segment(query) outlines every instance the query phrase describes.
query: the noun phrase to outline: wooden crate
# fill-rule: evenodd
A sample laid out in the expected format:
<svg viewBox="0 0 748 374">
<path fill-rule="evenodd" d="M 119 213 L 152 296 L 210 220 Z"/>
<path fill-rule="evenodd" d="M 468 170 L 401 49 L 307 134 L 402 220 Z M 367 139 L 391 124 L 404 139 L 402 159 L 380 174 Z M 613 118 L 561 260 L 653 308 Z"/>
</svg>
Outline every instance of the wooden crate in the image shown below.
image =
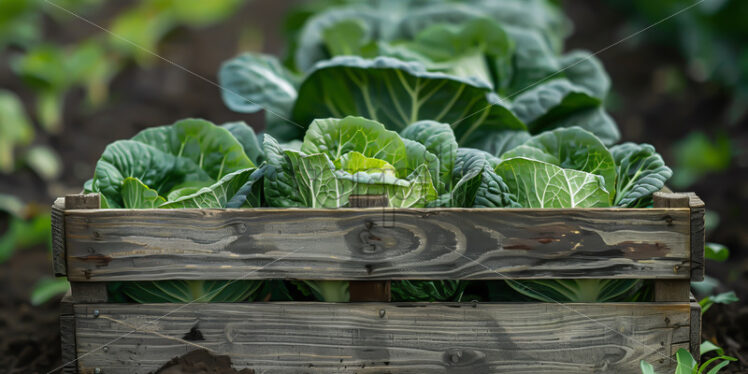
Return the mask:
<svg viewBox="0 0 748 374">
<path fill-rule="evenodd" d="M 98 195 L 74 195 L 58 199 L 53 207 L 53 239 L 55 272 L 70 279 L 72 294 L 63 301 L 61 320 L 63 355 L 67 372 L 94 373 L 147 373 L 158 368 L 169 359 L 200 347 L 230 356 L 236 368 L 251 367 L 262 373 L 409 373 L 440 372 L 469 373 L 637 373 L 640 359 L 648 360 L 660 373 L 674 369 L 673 353 L 685 347 L 698 357 L 700 338 L 700 307 L 689 296 L 689 281 L 703 279 L 704 205 L 696 195 L 658 192 L 652 209 L 597 208 L 593 209 L 397 209 L 385 208 L 313 209 L 99 210 Z M 387 279 L 462 279 L 467 280 L 565 278 L 654 279 L 656 301 L 632 303 L 493 303 L 285 302 L 161 304 L 107 304 L 106 282 L 118 281 L 185 279 L 333 279 L 358 281 L 352 287 L 386 290 Z M 202 333 L 202 340 L 189 340 L 194 326 Z"/>
</svg>

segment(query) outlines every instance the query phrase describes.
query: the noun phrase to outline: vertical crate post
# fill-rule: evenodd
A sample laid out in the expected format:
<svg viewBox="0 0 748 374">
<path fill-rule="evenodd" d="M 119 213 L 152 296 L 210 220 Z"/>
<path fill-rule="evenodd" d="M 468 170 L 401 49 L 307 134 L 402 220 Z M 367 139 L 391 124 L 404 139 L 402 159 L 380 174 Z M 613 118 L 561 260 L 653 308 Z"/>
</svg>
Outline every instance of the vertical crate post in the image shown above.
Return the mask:
<svg viewBox="0 0 748 374">
<path fill-rule="evenodd" d="M 70 282 L 72 295 L 71 296 L 72 301 L 76 303 L 94 303 L 107 301 L 107 291 L 105 283 L 93 282 Z M 76 209 L 100 209 L 100 194 L 77 194 L 75 195 L 67 195 L 65 198 L 65 210 Z"/>
<path fill-rule="evenodd" d="M 391 301 L 391 281 L 388 280 L 384 281 L 349 281 L 350 301 L 355 302 L 387 302 Z M 389 198 L 385 195 L 351 195 L 349 198 L 349 206 L 353 208 L 382 207 L 383 209 L 389 206 Z"/>
<path fill-rule="evenodd" d="M 690 279 L 666 280 L 659 279 L 654 281 L 654 300 L 660 302 L 677 302 L 690 301 L 690 329 L 689 350 L 696 360 L 700 360 L 700 343 L 701 317 L 699 304 L 691 300 L 690 291 L 690 281 L 703 280 L 703 262 L 704 240 L 703 218 L 704 212 L 703 203 L 694 194 L 680 193 L 674 193 L 661 191 L 653 193 L 654 208 L 689 208 L 690 231 L 689 244 L 691 255 L 690 265 L 691 265 Z"/>
</svg>

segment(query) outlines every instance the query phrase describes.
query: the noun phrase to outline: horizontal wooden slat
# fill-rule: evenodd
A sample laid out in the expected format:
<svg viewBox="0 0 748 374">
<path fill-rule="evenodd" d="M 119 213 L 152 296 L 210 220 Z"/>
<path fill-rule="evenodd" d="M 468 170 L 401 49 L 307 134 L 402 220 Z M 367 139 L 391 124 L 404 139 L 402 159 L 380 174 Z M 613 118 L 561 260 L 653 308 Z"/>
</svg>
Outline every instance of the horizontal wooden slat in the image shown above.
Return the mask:
<svg viewBox="0 0 748 374">
<path fill-rule="evenodd" d="M 371 280 L 382 279 L 475 279 L 586 278 L 664 278 L 687 279 L 690 273 L 689 208 L 644 209 L 410 209 L 349 209 L 137 210 L 66 210 L 65 220 L 68 278 L 74 281 L 152 280 L 167 279 L 252 279 L 275 278 Z"/>
<path fill-rule="evenodd" d="M 676 363 L 669 358 L 676 348 L 688 343 L 690 305 L 685 303 L 544 304 L 540 303 L 458 304 L 404 304 L 363 303 L 341 304 L 309 303 L 255 303 L 251 304 L 194 304 L 188 305 L 150 304 L 138 305 L 116 304 L 76 305 L 76 336 L 80 367 L 84 373 L 99 367 L 103 373 L 145 373 L 155 370 L 171 358 L 202 347 L 219 354 L 229 355 L 236 369 L 250 367 L 261 373 L 534 373 L 636 373 L 641 359 L 651 362 L 660 373 L 672 372 Z M 187 334 L 194 328 L 201 332 L 202 340 L 186 340 Z"/>
</svg>

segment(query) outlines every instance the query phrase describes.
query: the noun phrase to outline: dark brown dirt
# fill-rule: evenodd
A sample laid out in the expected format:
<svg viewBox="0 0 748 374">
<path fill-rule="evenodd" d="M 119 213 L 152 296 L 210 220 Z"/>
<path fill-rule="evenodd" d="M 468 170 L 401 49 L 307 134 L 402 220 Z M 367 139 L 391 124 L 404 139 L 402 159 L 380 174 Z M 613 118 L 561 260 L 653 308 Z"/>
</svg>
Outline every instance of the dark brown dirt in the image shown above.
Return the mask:
<svg viewBox="0 0 748 374">
<path fill-rule="evenodd" d="M 29 302 L 32 287 L 38 279 L 51 273 L 51 265 L 47 248 L 41 247 L 19 251 L 8 261 L 0 265 L 0 282 L 3 286 L 3 290 L 0 294 L 0 361 L 0 372 L 21 374 L 44 373 L 60 365 L 60 346 L 58 317 L 59 313 L 59 298 L 48 302 L 40 306 L 32 306 Z"/>
<path fill-rule="evenodd" d="M 203 349 L 196 349 L 182 356 L 174 358 L 156 371 L 156 374 L 255 374 L 254 370 L 245 368 L 240 370 L 235 370 L 232 366 L 229 356 L 221 355 L 215 355 L 208 351 Z"/>
</svg>

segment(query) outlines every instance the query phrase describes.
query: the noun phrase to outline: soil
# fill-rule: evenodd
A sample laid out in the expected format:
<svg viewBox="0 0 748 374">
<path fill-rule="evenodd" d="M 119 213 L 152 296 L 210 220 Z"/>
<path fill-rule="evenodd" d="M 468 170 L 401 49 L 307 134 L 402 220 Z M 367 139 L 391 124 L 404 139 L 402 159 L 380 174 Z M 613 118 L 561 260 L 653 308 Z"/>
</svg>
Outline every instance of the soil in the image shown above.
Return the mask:
<svg viewBox="0 0 748 374">
<path fill-rule="evenodd" d="M 156 374 L 254 374 L 255 370 L 249 369 L 235 370 L 232 366 L 229 356 L 221 355 L 215 355 L 204 349 L 196 349 L 182 356 L 174 358 L 156 371 Z"/>
<path fill-rule="evenodd" d="M 61 155 L 64 168 L 61 179 L 47 184 L 28 170 L 22 170 L 10 176 L 0 175 L 0 192 L 13 194 L 28 202 L 51 203 L 56 196 L 79 192 L 84 181 L 92 176 L 96 160 L 109 142 L 130 137 L 140 130 L 151 126 L 168 124 L 185 117 L 204 117 L 216 122 L 244 120 L 258 130 L 264 129 L 263 114 L 240 114 L 229 111 L 223 104 L 217 87 L 173 66 L 156 61 L 150 68 L 130 64 L 111 82 L 109 103 L 94 110 L 85 106 L 83 92 L 76 89 L 65 98 L 64 132 L 52 136 L 38 129 L 36 143 L 49 145 Z M 598 54 L 612 78 L 613 88 L 610 111 L 618 123 L 625 141 L 653 143 L 671 165 L 670 151 L 674 142 L 693 130 L 727 134 L 737 149 L 748 149 L 748 121 L 731 126 L 725 125 L 729 94 L 717 86 L 687 79 L 679 93 L 664 89 L 663 78 L 672 69 L 685 69 L 685 63 L 676 50 L 669 46 L 657 45 L 636 38 Z M 725 348 L 726 353 L 740 358 L 722 373 L 748 373 L 748 231 L 744 230 L 744 222 L 748 222 L 748 152 L 743 152 L 725 172 L 709 176 L 690 188 L 701 196 L 709 209 L 720 213 L 721 223 L 706 239 L 725 244 L 732 250 L 730 261 L 723 263 L 707 262 L 707 273 L 723 282 L 720 290 L 734 290 L 743 301 L 735 305 L 715 305 L 703 316 L 703 337 Z M 28 301 L 33 284 L 41 277 L 52 275 L 48 249 L 40 247 L 20 251 L 0 267 L 0 281 L 4 290 L 0 295 L 0 372 L 19 373 L 45 373 L 61 365 L 58 330 L 58 299 L 39 306 L 31 306 Z M 246 48 L 241 36 L 248 26 L 262 30 L 262 41 L 258 48 L 277 54 L 282 51 L 279 20 L 292 1 L 251 1 L 225 23 L 200 30 L 178 29 L 168 35 L 158 52 L 168 59 L 216 83 L 216 71 L 221 62 Z M 597 52 L 636 30 L 627 29 L 624 16 L 600 2 L 565 1 L 564 5 L 576 28 L 567 43 L 567 49 L 582 48 Z M 160 373 L 234 373 L 229 360 L 196 352 L 171 361 L 161 369 Z M 33 95 L 10 70 L 8 54 L 0 52 L 0 87 L 20 93 L 29 113 L 33 108 Z M 80 39 L 96 31 L 83 22 L 71 22 L 62 29 L 51 23 L 46 35 L 57 41 Z M 106 9 L 97 20 L 104 24 L 116 10 Z M 220 364 L 223 371 L 199 371 L 202 366 L 214 369 L 210 364 Z M 0 233 L 5 223 L 0 217 Z"/>
<path fill-rule="evenodd" d="M 36 281 L 42 277 L 48 277 L 51 272 L 51 263 L 49 259 L 49 252 L 46 246 L 19 251 L 8 261 L 0 265 L 0 282 L 3 286 L 3 290 L 0 294 L 0 352 L 0 372 L 24 374 L 45 373 L 61 364 L 59 329 L 59 297 L 40 306 L 32 306 L 29 301 L 29 296 Z"/>
</svg>

